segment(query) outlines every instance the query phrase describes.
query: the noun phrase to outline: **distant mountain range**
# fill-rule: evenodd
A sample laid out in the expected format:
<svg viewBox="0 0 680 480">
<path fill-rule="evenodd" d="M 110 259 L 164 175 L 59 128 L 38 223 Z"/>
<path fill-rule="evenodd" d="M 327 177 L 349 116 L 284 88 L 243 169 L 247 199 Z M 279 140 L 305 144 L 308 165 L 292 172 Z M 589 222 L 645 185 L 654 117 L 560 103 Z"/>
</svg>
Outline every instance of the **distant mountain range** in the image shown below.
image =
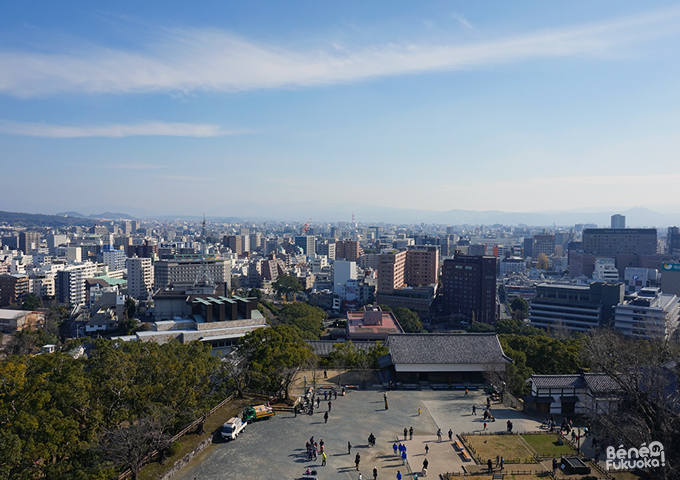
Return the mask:
<svg viewBox="0 0 680 480">
<path fill-rule="evenodd" d="M 222 223 L 237 223 L 245 221 L 284 221 L 306 223 L 311 217 L 312 223 L 325 222 L 351 221 L 353 216 L 358 223 L 386 223 L 407 225 L 424 223 L 446 225 L 524 225 L 538 227 L 569 227 L 579 224 L 594 224 L 601 227 L 609 227 L 611 215 L 618 213 L 626 216 L 626 227 L 652 227 L 663 228 L 680 225 L 680 213 L 666 214 L 643 208 L 638 208 L 591 212 L 582 211 L 528 212 L 480 211 L 456 209 L 445 211 L 406 209 L 374 206 L 357 203 L 332 204 L 316 202 L 301 202 L 267 205 L 245 202 L 219 207 L 206 216 L 207 221 Z M 54 215 L 0 212 L 0 221 L 25 226 L 51 226 L 94 225 L 97 220 L 133 220 L 141 218 L 169 221 L 173 220 L 202 221 L 202 215 L 148 215 L 137 217 L 124 213 L 105 212 L 100 214 L 85 215 L 75 211 L 67 211 Z"/>
<path fill-rule="evenodd" d="M 105 213 L 97 214 L 85 215 L 78 212 L 72 211 L 67 212 L 63 212 L 54 214 L 57 216 L 64 216 L 82 218 L 100 219 L 123 220 L 136 220 L 137 218 L 127 214 L 121 213 L 103 212 Z"/>
</svg>

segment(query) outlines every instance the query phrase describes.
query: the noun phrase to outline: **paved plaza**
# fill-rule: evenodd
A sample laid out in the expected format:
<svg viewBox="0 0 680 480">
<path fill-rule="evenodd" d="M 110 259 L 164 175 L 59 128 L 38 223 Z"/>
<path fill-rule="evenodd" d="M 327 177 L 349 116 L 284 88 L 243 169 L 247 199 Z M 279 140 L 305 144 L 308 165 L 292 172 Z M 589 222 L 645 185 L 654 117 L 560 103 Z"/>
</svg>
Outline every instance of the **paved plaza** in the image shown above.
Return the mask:
<svg viewBox="0 0 680 480">
<path fill-rule="evenodd" d="M 306 468 L 317 469 L 319 479 L 358 479 L 354 461 L 356 453 L 361 455 L 360 470 L 364 479 L 372 478 L 372 469 L 377 467 L 380 479 L 394 479 L 399 469 L 405 478 L 411 477 L 409 468 L 419 474 L 425 457 L 429 461 L 428 477 L 438 478 L 440 472 L 461 471 L 462 461 L 446 435 L 451 428 L 455 434 L 483 430 L 482 412 L 487 399 L 482 392 L 470 391 L 468 398 L 462 391 L 391 391 L 387 393 L 389 410 L 385 410 L 382 389 L 351 391 L 333 401 L 328 423 L 324 423 L 324 414 L 328 408 L 324 401 L 313 416 L 279 412 L 274 418 L 249 425 L 235 441 L 216 443 L 210 446 L 174 478 L 183 480 L 232 479 L 289 479 L 300 478 Z M 538 422 L 502 405 L 494 404 L 491 409 L 497 421 L 487 424 L 490 432 L 505 431 L 507 419 L 514 422 L 514 431 L 537 430 Z M 312 435 L 317 442 L 323 439 L 328 459 L 327 466 L 321 466 L 321 457 L 309 462 L 304 445 Z M 407 446 L 408 466 L 402 465 L 402 460 L 394 456 L 392 445 L 397 439 Z M 404 441 L 403 429 L 414 428 L 414 436 Z M 372 432 L 377 438 L 376 447 L 369 447 L 367 439 Z M 442 441 L 438 442 L 436 434 L 438 427 L 443 431 Z M 477 405 L 477 415 L 472 415 L 472 404 Z M 346 452 L 348 440 L 352 445 L 351 453 Z M 425 455 L 425 445 L 429 446 L 429 454 Z"/>
</svg>

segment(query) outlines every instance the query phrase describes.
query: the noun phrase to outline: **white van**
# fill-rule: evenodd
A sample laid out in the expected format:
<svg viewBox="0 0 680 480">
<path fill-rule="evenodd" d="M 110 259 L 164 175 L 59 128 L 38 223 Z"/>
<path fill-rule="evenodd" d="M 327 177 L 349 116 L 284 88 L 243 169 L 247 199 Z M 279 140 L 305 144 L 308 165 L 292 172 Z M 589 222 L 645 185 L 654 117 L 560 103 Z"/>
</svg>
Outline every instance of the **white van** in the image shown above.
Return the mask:
<svg viewBox="0 0 680 480">
<path fill-rule="evenodd" d="M 232 417 L 225 423 L 222 428 L 221 435 L 225 440 L 231 440 L 235 439 L 241 431 L 245 428 L 246 424 L 238 417 Z"/>
</svg>

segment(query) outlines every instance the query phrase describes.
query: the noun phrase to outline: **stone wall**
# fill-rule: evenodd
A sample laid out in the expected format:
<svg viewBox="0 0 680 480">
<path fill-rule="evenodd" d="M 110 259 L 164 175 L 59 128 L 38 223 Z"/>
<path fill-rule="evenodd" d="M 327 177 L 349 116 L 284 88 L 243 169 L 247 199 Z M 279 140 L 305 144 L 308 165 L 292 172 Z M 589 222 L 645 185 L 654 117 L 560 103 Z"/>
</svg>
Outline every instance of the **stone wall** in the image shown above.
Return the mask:
<svg viewBox="0 0 680 480">
<path fill-rule="evenodd" d="M 209 445 L 212 443 L 214 435 L 212 435 L 202 442 L 192 451 L 188 453 L 182 458 L 176 461 L 171 469 L 163 475 L 159 477 L 159 480 L 168 480 L 172 478 L 184 467 L 197 455 L 205 449 Z"/>
</svg>

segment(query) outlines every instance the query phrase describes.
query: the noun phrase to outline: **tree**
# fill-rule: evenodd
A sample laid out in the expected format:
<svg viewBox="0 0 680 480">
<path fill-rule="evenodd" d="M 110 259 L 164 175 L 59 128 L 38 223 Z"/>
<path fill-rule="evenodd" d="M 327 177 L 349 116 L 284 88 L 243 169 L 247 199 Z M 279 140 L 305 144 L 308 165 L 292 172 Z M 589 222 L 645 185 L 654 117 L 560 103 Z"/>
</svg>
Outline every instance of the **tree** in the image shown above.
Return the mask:
<svg viewBox="0 0 680 480">
<path fill-rule="evenodd" d="M 279 325 L 268 328 L 261 328 L 249 333 L 240 339 L 238 346 L 239 353 L 250 362 L 254 379 L 257 386 L 271 392 L 283 393 L 284 398 L 289 399 L 289 387 L 300 368 L 308 362 L 309 358 L 313 355 L 309 347 L 300 336 L 297 329 L 289 325 Z"/>
<path fill-rule="evenodd" d="M 283 274 L 279 275 L 277 279 L 272 285 L 277 294 L 282 296 L 286 296 L 292 293 L 296 293 L 302 291 L 302 287 L 295 276 L 291 274 Z"/>
<path fill-rule="evenodd" d="M 326 316 L 325 312 L 321 309 L 317 307 L 311 306 L 303 302 L 297 302 L 297 303 L 286 305 L 280 310 L 279 317 L 287 324 L 291 324 L 296 327 L 299 331 L 300 336 L 304 339 L 313 340 L 319 340 L 325 329 L 323 322 Z"/>
<path fill-rule="evenodd" d="M 468 332 L 475 333 L 481 333 L 494 332 L 495 330 L 493 325 L 491 325 L 479 322 L 473 322 L 468 329 Z"/>
<path fill-rule="evenodd" d="M 140 470 L 149 459 L 151 453 L 163 450 L 170 445 L 170 436 L 167 432 L 169 424 L 160 419 L 146 417 L 138 420 L 127 426 L 119 426 L 105 431 L 101 439 L 101 453 L 103 458 L 117 466 L 131 469 L 133 480 L 137 480 Z"/>
<path fill-rule="evenodd" d="M 514 334 L 528 336 L 534 335 L 545 336 L 546 332 L 541 329 L 531 325 L 527 325 L 521 320 L 513 319 L 515 320 L 501 320 L 496 322 L 493 326 L 497 334 Z"/>
<path fill-rule="evenodd" d="M 667 452 L 677 451 L 680 440 L 680 399 L 678 395 L 678 385 L 680 358 L 680 348 L 677 342 L 659 338 L 641 340 L 623 336 L 610 329 L 602 329 L 589 333 L 584 341 L 584 354 L 593 372 L 602 372 L 611 379 L 609 397 L 616 397 L 620 400 L 614 409 L 604 405 L 589 413 L 590 421 L 599 432 L 599 436 L 620 439 L 624 445 L 639 447 L 644 443 L 648 445 L 654 441 L 661 442 Z M 664 479 L 680 478 L 680 456 L 667 453 L 664 466 L 650 469 L 651 478 Z"/>
<path fill-rule="evenodd" d="M 392 310 L 399 323 L 402 327 L 406 333 L 419 333 L 423 332 L 423 327 L 416 312 L 407 308 L 401 307 L 397 307 Z"/>
<path fill-rule="evenodd" d="M 549 267 L 549 263 L 547 255 L 544 253 L 539 253 L 537 257 L 537 268 L 540 269 L 548 269 Z"/>
<path fill-rule="evenodd" d="M 257 298 L 258 302 L 262 301 L 263 297 L 263 294 L 261 290 L 257 288 L 253 288 L 248 292 L 248 296 Z"/>
<path fill-rule="evenodd" d="M 236 350 L 221 360 L 221 369 L 227 381 L 227 385 L 237 391 L 237 398 L 243 398 L 244 391 L 251 379 L 251 371 L 249 362 Z"/>
<path fill-rule="evenodd" d="M 522 320 L 528 317 L 529 309 L 529 304 L 524 298 L 517 296 L 510 304 L 510 308 L 513 313 L 513 319 L 518 320 Z"/>
<path fill-rule="evenodd" d="M 32 294 L 28 294 L 24 299 L 22 306 L 22 310 L 36 310 L 41 307 L 41 302 L 40 298 Z"/>
<path fill-rule="evenodd" d="M 5 348 L 5 353 L 8 355 L 27 355 L 37 353 L 41 345 L 40 342 L 39 333 L 31 330 L 22 330 L 14 333 Z"/>
<path fill-rule="evenodd" d="M 132 319 L 136 313 L 137 307 L 136 301 L 132 298 L 128 298 L 125 302 L 125 311 L 126 319 Z"/>
</svg>

